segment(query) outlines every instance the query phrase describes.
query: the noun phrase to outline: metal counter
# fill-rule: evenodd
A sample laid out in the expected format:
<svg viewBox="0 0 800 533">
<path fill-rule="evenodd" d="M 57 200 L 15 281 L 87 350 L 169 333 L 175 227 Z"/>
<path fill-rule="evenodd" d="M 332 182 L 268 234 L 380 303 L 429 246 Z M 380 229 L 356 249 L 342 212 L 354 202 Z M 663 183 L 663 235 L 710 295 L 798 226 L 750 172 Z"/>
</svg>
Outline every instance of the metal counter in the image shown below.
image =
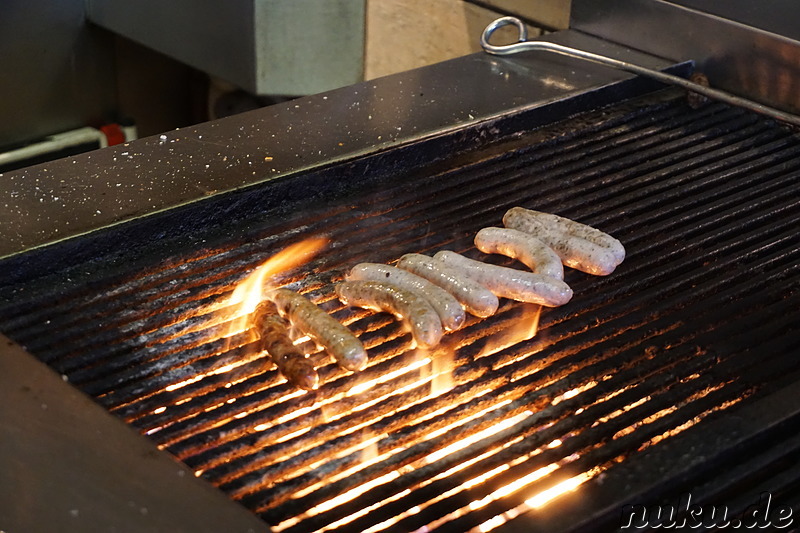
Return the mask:
<svg viewBox="0 0 800 533">
<path fill-rule="evenodd" d="M 0 531 L 9 533 L 28 532 L 84 533 L 89 531 L 123 533 L 175 533 L 226 532 L 249 533 L 269 531 L 265 524 L 206 483 L 195 478 L 192 471 L 160 451 L 149 441 L 135 432 L 4 336 L 0 336 L 0 473 Z"/>
</svg>

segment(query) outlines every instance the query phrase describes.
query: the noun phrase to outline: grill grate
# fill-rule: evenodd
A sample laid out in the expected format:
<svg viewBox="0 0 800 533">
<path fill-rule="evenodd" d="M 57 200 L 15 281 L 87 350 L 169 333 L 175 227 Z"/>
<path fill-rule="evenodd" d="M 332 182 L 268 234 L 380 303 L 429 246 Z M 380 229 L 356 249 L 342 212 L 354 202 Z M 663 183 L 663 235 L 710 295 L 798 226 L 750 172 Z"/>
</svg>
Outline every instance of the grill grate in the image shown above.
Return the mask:
<svg viewBox="0 0 800 533">
<path fill-rule="evenodd" d="M 104 278 L 99 269 L 95 281 L 55 292 L 6 289 L 0 313 L 0 329 L 118 415 L 281 531 L 409 531 L 426 527 L 447 530 L 491 529 L 546 501 L 553 486 L 572 487 L 613 470 L 615 464 L 728 409 L 734 409 L 797 377 L 794 359 L 800 340 L 795 311 L 800 305 L 800 248 L 798 242 L 800 143 L 795 135 L 757 116 L 716 104 L 693 111 L 678 99 L 659 97 L 595 112 L 577 120 L 451 157 L 427 169 L 406 171 L 394 184 L 326 208 L 309 208 L 282 222 L 252 222 L 245 242 L 217 241 L 204 250 L 153 258 L 151 268 Z M 412 349 L 410 335 L 388 315 L 341 308 L 328 283 L 357 261 L 392 261 L 404 253 L 453 249 L 479 258 L 470 241 L 480 227 L 499 224 L 504 211 L 515 204 L 553 212 L 602 228 L 624 242 L 629 258 L 606 279 L 566 272 L 576 297 L 567 306 L 542 311 L 538 336 L 525 340 L 525 333 L 539 317 L 538 307 L 506 301 L 490 320 L 474 319 L 429 353 Z M 370 366 L 360 374 L 347 374 L 318 352 L 311 356 L 320 369 L 321 389 L 309 394 L 290 388 L 244 333 L 221 339 L 229 324 L 207 325 L 240 279 L 284 246 L 319 234 L 331 239 L 328 249 L 303 267 L 285 273 L 283 281 L 304 292 L 358 333 L 370 351 Z"/>
</svg>

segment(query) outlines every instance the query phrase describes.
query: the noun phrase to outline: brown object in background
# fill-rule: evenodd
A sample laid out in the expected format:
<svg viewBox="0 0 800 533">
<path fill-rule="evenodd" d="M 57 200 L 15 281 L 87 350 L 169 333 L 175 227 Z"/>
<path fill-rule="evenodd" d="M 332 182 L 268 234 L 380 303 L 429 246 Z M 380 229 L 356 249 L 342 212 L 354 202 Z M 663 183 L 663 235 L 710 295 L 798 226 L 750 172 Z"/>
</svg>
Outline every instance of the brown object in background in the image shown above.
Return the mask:
<svg viewBox="0 0 800 533">
<path fill-rule="evenodd" d="M 317 388 L 319 383 L 319 377 L 313 365 L 294 344 L 288 333 L 288 322 L 279 316 L 275 304 L 269 301 L 264 301 L 259 304 L 254 313 L 253 326 L 260 336 L 260 345 L 262 349 L 267 351 L 281 373 L 292 384 L 305 390 L 312 390 Z"/>
<path fill-rule="evenodd" d="M 429 2 L 418 0 L 397 0 L 390 2 L 371 0 L 367 2 L 366 19 L 365 67 L 364 78 L 368 80 L 474 53 L 481 51 L 478 37 L 485 26 L 504 14 L 503 10 L 494 11 L 485 7 L 461 0 L 441 0 L 437 2 Z M 498 42 L 514 38 L 512 31 L 498 33 Z M 542 34 L 539 28 L 528 26 L 529 36 L 533 37 Z M 566 16 L 569 12 L 569 5 L 564 5 L 563 11 Z"/>
<path fill-rule="evenodd" d="M 710 102 L 710 98 L 697 93 L 689 91 L 687 94 L 687 102 L 692 109 L 698 109 L 706 105 Z M 710 87 L 710 83 L 706 75 L 699 72 L 694 72 L 689 79 L 693 82 L 702 85 L 706 87 Z"/>
</svg>

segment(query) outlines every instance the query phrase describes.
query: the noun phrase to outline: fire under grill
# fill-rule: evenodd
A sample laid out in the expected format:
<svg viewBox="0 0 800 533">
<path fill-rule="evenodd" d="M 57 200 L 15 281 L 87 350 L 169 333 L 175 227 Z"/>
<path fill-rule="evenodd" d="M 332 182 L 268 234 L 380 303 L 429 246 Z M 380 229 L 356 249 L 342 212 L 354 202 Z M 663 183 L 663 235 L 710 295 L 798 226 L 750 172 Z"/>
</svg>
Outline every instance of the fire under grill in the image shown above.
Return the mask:
<svg viewBox="0 0 800 533">
<path fill-rule="evenodd" d="M 280 531 L 486 531 L 497 528 L 536 530 L 537 521 L 560 496 L 603 487 L 624 492 L 613 476 L 627 461 L 682 439 L 798 380 L 800 285 L 800 139 L 790 131 L 754 114 L 716 104 L 693 111 L 677 93 L 669 91 L 592 112 L 543 129 L 454 153 L 424 167 L 394 168 L 395 180 L 322 206 L 310 204 L 281 220 L 250 220 L 234 237 L 210 239 L 204 248 L 157 250 L 146 263 L 95 260 L 73 272 L 79 282 L 3 289 L 0 329 L 111 411 Z M 469 321 L 430 352 L 414 348 L 410 334 L 391 315 L 341 307 L 330 285 L 358 261 L 392 262 L 405 253 L 448 249 L 485 259 L 471 244 L 478 229 L 499 224 L 505 210 L 516 205 L 557 213 L 604 230 L 623 241 L 629 256 L 612 276 L 600 278 L 568 270 L 565 279 L 576 293 L 571 303 L 553 310 L 504 300 L 496 316 Z M 227 303 L 236 285 L 257 267 L 289 245 L 322 236 L 329 244 L 309 261 L 281 273 L 278 281 L 304 293 L 356 332 L 370 352 L 369 368 L 355 375 L 341 369 L 309 342 L 305 344 L 320 374 L 321 388 L 312 392 L 298 391 L 285 382 L 248 332 L 231 328 L 237 310 Z M 664 481 L 664 494 L 702 485 L 700 479 L 681 479 L 678 486 L 664 469 L 651 472 L 651 482 Z M 798 443 L 789 443 L 766 466 L 796 472 Z M 758 486 L 745 475 L 714 487 L 716 494 Z M 728 467 L 712 461 L 695 473 L 705 481 Z M 797 494 L 796 477 L 769 488 L 776 494 Z M 732 446 L 728 455 L 754 457 L 744 445 Z"/>
</svg>

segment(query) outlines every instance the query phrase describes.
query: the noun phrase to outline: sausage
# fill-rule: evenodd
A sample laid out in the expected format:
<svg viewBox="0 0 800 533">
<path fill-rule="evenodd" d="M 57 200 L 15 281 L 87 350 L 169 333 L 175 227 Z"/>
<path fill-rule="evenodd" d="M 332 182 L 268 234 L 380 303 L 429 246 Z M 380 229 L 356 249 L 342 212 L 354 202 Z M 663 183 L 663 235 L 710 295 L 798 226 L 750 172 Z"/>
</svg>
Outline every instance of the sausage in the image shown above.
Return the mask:
<svg viewBox="0 0 800 533">
<path fill-rule="evenodd" d="M 540 217 L 532 216 L 527 209 L 516 207 L 509 210 L 503 217 L 503 223 L 508 228 L 519 230 L 533 235 L 541 240 L 557 254 L 565 265 L 590 274 L 599 275 L 607 275 L 613 272 L 619 262 L 612 249 L 597 244 L 577 235 L 566 233 L 558 227 L 546 224 Z"/>
<path fill-rule="evenodd" d="M 484 286 L 498 296 L 551 307 L 562 305 L 568 302 L 572 296 L 572 291 L 568 285 L 562 281 L 548 276 L 485 263 L 467 258 L 455 252 L 449 251 L 442 251 L 435 254 L 434 258 L 461 271 L 467 276 Z"/>
<path fill-rule="evenodd" d="M 319 384 L 319 377 L 311 361 L 306 358 L 304 353 L 295 346 L 288 333 L 288 322 L 280 316 L 274 303 L 269 301 L 264 301 L 259 304 L 254 312 L 253 327 L 258 333 L 260 339 L 259 344 L 261 349 L 266 351 L 277 366 L 282 375 L 292 384 L 304 390 L 315 390 Z"/>
<path fill-rule="evenodd" d="M 352 268 L 347 276 L 347 280 L 383 281 L 415 293 L 421 296 L 430 303 L 440 318 L 442 325 L 446 330 L 453 331 L 459 329 L 465 322 L 465 313 L 464 309 L 455 297 L 443 289 L 427 280 L 407 271 L 391 266 L 373 263 L 361 263 Z"/>
<path fill-rule="evenodd" d="M 556 215 L 532 210 L 528 210 L 520 207 L 514 207 L 513 209 L 524 211 L 526 215 L 541 220 L 546 226 L 557 229 L 564 233 L 584 239 L 601 247 L 609 249 L 617 262 L 617 265 L 624 261 L 626 253 L 625 249 L 621 242 L 608 234 L 590 226 Z"/>
<path fill-rule="evenodd" d="M 280 313 L 318 344 L 325 348 L 328 352 L 343 368 L 353 371 L 363 370 L 367 364 L 367 353 L 361 341 L 348 329 L 338 321 L 303 296 L 293 291 L 286 289 L 275 289 L 267 293 L 266 298 L 275 303 Z"/>
<path fill-rule="evenodd" d="M 495 253 L 507 256 L 516 259 L 527 266 L 535 273 L 563 280 L 563 268 L 560 257 L 548 246 L 539 239 L 530 234 L 515 229 L 490 227 L 481 229 L 476 235 L 474 241 L 477 248 L 481 251 L 488 254 Z"/>
<path fill-rule="evenodd" d="M 338 283 L 335 288 L 338 297 L 345 305 L 376 309 L 389 312 L 402 317 L 409 323 L 414 338 L 418 345 L 424 348 L 430 348 L 435 346 L 440 342 L 442 335 L 442 326 L 438 315 L 430 303 L 422 297 L 412 292 L 389 283 L 357 280 Z"/>
<path fill-rule="evenodd" d="M 442 288 L 454 296 L 465 308 L 470 314 L 480 317 L 488 317 L 495 313 L 499 304 L 497 296 L 481 285 L 469 279 L 450 267 L 425 255 L 412 253 L 402 256 L 397 265 L 401 269 L 408 271 L 429 281 Z"/>
</svg>

